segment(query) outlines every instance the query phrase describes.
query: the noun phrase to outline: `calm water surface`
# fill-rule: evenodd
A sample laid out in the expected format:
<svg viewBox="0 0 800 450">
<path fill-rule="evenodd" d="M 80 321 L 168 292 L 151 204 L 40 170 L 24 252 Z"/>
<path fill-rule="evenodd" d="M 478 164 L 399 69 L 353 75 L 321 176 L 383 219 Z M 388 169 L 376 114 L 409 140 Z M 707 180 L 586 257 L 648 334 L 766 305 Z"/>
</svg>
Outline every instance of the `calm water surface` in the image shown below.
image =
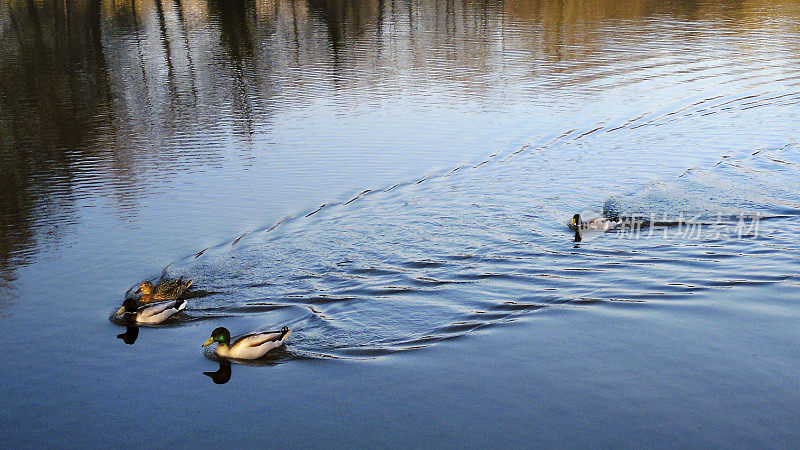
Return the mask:
<svg viewBox="0 0 800 450">
<path fill-rule="evenodd" d="M 144 0 L 51 2 L 11 0 L 0 5 L 0 338 L 4 343 L 0 444 L 77 446 L 316 445 L 511 445 L 796 446 L 800 441 L 800 239 L 800 3 L 789 1 L 556 2 Z M 107 320 L 131 285 L 164 274 L 194 278 L 197 291 L 180 319 L 116 339 L 125 329 Z M 287 350 L 257 365 L 221 365 L 199 347 L 217 325 L 241 332 L 285 324 L 295 329 Z M 578 244 L 564 225 L 575 212 L 599 215 L 609 198 L 615 209 L 665 224 L 636 230 L 590 233 Z"/>
</svg>

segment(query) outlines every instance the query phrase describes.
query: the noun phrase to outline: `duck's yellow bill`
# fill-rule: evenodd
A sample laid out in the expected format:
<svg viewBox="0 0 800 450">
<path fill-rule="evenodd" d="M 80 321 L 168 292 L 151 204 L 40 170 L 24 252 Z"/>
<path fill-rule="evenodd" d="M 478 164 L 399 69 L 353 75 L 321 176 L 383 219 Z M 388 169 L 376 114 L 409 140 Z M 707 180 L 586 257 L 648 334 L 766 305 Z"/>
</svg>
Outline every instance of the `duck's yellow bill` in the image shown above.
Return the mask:
<svg viewBox="0 0 800 450">
<path fill-rule="evenodd" d="M 576 225 L 576 220 L 574 218 L 570 221 L 572 222 L 569 224 L 573 226 Z"/>
<path fill-rule="evenodd" d="M 120 308 L 116 313 L 117 316 L 122 315 L 124 312 L 125 307 L 124 306 Z"/>
<path fill-rule="evenodd" d="M 213 343 L 213 337 L 211 337 L 201 346 L 204 347 L 205 347 Z"/>
</svg>

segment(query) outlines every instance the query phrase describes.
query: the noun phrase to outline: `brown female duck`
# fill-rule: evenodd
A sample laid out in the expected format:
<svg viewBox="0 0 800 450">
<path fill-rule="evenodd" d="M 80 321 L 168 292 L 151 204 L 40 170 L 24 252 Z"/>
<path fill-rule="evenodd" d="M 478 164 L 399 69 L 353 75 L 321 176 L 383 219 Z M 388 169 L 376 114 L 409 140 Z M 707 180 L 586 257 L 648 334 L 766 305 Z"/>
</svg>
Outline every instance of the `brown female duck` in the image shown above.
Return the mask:
<svg viewBox="0 0 800 450">
<path fill-rule="evenodd" d="M 157 302 L 169 300 L 175 300 L 180 298 L 192 284 L 192 280 L 185 280 L 181 277 L 177 279 L 164 279 L 155 285 L 149 281 L 144 281 L 140 283 L 139 287 L 133 294 L 141 294 L 140 303 L 146 303 Z"/>
</svg>

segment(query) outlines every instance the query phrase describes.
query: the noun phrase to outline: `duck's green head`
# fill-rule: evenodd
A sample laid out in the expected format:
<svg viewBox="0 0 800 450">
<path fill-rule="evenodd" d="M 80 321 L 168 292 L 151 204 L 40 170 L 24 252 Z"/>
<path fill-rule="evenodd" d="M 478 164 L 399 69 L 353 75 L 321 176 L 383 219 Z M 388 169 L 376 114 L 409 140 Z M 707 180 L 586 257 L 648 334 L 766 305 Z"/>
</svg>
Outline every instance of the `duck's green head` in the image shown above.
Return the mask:
<svg viewBox="0 0 800 450">
<path fill-rule="evenodd" d="M 569 228 L 574 231 L 574 242 L 582 242 L 581 229 L 583 225 L 580 214 L 575 214 L 572 219 L 570 223 Z"/>
<path fill-rule="evenodd" d="M 124 300 L 121 308 L 117 311 L 116 316 L 120 316 L 124 314 L 137 312 L 138 306 L 136 300 L 133 298 L 129 297 Z"/>
<path fill-rule="evenodd" d="M 215 342 L 216 342 L 222 345 L 229 345 L 230 339 L 230 333 L 225 327 L 219 327 L 212 331 L 211 337 L 201 346 L 205 347 Z"/>
<path fill-rule="evenodd" d="M 580 214 L 574 214 L 574 215 L 569 225 L 569 229 L 574 229 L 579 228 L 582 224 L 582 220 Z"/>
<path fill-rule="evenodd" d="M 135 294 L 152 295 L 154 290 L 154 285 L 149 281 L 145 281 L 141 283 L 140 282 L 139 288 L 133 293 Z"/>
</svg>

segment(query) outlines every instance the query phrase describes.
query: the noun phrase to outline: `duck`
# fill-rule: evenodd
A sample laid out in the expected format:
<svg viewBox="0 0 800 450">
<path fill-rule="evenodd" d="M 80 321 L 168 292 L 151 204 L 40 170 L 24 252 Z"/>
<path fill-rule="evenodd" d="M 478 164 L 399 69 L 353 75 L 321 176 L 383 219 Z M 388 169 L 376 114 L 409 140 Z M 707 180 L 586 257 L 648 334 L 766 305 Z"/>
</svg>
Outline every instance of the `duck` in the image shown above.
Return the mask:
<svg viewBox="0 0 800 450">
<path fill-rule="evenodd" d="M 155 285 L 149 281 L 142 281 L 134 294 L 141 294 L 140 303 L 147 303 L 158 302 L 168 300 L 176 300 L 182 297 L 185 292 L 192 284 L 192 280 L 185 280 L 181 277 L 177 279 L 164 279 Z"/>
<path fill-rule="evenodd" d="M 116 317 L 125 317 L 138 324 L 145 324 L 152 325 L 159 324 L 163 322 L 186 307 L 186 300 L 180 299 L 151 303 L 140 304 L 133 298 L 125 298 L 122 306 L 116 313 Z"/>
<path fill-rule="evenodd" d="M 568 225 L 569 229 L 575 231 L 575 242 L 580 242 L 582 239 L 582 233 L 584 230 L 607 231 L 614 229 L 619 226 L 619 222 L 605 217 L 596 217 L 584 223 L 579 213 L 574 215 Z"/>
<path fill-rule="evenodd" d="M 222 327 L 214 329 L 210 337 L 201 347 L 206 347 L 215 342 L 219 344 L 215 351 L 218 356 L 236 359 L 257 359 L 263 356 L 272 350 L 282 346 L 291 333 L 291 331 L 288 327 L 284 326 L 280 331 L 269 331 L 248 333 L 231 341 L 230 332 L 226 328 Z"/>
</svg>

